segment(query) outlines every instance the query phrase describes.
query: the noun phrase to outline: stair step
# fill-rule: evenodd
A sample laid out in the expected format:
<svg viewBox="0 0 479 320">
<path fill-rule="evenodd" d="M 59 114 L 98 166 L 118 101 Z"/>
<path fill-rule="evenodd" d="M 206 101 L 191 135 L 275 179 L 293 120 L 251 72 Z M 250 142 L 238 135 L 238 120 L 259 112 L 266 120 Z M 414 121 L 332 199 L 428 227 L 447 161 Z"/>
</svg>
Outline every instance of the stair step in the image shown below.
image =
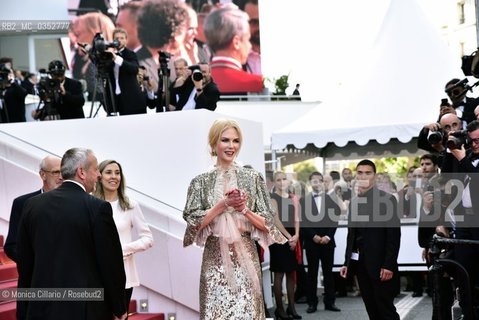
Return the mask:
<svg viewBox="0 0 479 320">
<path fill-rule="evenodd" d="M 165 320 L 165 315 L 162 313 L 136 313 L 127 317 L 130 320 Z"/>
<path fill-rule="evenodd" d="M 128 311 L 129 315 L 131 313 L 136 313 L 137 311 L 137 301 L 135 300 L 130 300 L 129 309 L 128 307 Z"/>
<path fill-rule="evenodd" d="M 11 264 L 0 265 L 0 282 L 18 279 L 18 275 L 16 265 L 15 263 Z"/>
<path fill-rule="evenodd" d="M 15 320 L 16 318 L 16 303 L 17 302 L 13 301 L 11 302 L 0 304 L 0 319 L 5 320 Z"/>
<path fill-rule="evenodd" d="M 2 264 L 6 264 L 15 263 L 14 261 L 9 258 L 5 252 L 3 247 L 1 248 L 0 249 L 0 265 Z"/>
<path fill-rule="evenodd" d="M 16 280 L 10 280 L 6 281 L 1 281 L 0 284 L 0 290 L 6 289 L 10 289 L 15 288 L 17 287 L 18 281 Z"/>
</svg>

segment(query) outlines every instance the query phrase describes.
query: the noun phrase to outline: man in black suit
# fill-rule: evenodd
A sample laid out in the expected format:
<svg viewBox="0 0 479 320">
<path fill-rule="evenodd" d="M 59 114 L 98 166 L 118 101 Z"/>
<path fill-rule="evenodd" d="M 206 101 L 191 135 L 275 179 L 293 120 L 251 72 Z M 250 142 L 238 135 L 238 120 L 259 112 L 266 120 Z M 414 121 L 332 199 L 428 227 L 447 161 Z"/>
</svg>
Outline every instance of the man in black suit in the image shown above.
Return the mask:
<svg viewBox="0 0 479 320">
<path fill-rule="evenodd" d="M 25 111 L 25 99 L 27 92 L 24 88 L 15 81 L 15 77 L 13 71 L 8 63 L 0 63 L 0 79 L 1 77 L 0 86 L 0 123 L 26 122 Z"/>
<path fill-rule="evenodd" d="M 6 253 L 9 258 L 16 262 L 17 260 L 17 235 L 18 225 L 22 215 L 22 211 L 25 203 L 28 199 L 39 194 L 55 189 L 62 184 L 62 180 L 60 168 L 61 162 L 60 158 L 53 156 L 47 156 L 41 161 L 40 166 L 39 175 L 43 182 L 42 189 L 18 197 L 14 199 L 12 206 L 9 224 L 9 229 L 4 248 Z"/>
<path fill-rule="evenodd" d="M 464 188 L 463 193 L 457 196 L 461 200 L 458 206 L 453 210 L 456 217 L 456 238 L 460 239 L 479 240 L 479 199 L 477 196 L 479 189 L 479 121 L 475 120 L 466 125 L 467 135 L 470 145 L 465 147 L 464 143 L 459 145 L 455 142 L 453 147 L 449 144 L 450 147 L 445 155 L 442 172 L 455 172 L 454 178 L 464 183 Z M 455 246 L 455 258 L 469 273 L 471 288 L 479 286 L 479 249 L 475 246 Z M 449 133 L 448 143 L 458 139 Z M 476 290 L 471 290 L 477 296 Z M 473 297 L 477 301 L 479 297 Z"/>
<path fill-rule="evenodd" d="M 397 202 L 394 196 L 378 189 L 375 184 L 376 166 L 371 160 L 361 160 L 356 167 L 356 185 L 358 195 L 353 197 L 350 204 L 348 227 L 347 244 L 345 255 L 345 262 L 340 271 L 341 276 L 345 278 L 349 271 L 353 272 L 353 264 L 356 269 L 355 273 L 358 279 L 361 295 L 370 319 L 400 320 L 393 302 L 397 289 L 393 277 L 397 270 L 397 260 L 400 244 L 400 224 L 397 212 Z"/>
<path fill-rule="evenodd" d="M 334 237 L 341 211 L 339 207 L 332 199 L 329 195 L 324 192 L 323 177 L 321 173 L 314 172 L 308 177 L 313 191 L 301 199 L 302 221 L 302 228 L 308 266 L 308 306 L 307 313 L 312 313 L 316 311 L 318 302 L 317 291 L 319 260 L 321 260 L 325 292 L 324 299 L 325 309 L 332 311 L 341 311 L 335 304 L 335 294 L 333 270 L 335 244 Z"/>
<path fill-rule="evenodd" d="M 82 86 L 80 82 L 76 80 L 68 78 L 65 75 L 66 68 L 62 61 L 58 60 L 54 60 L 49 63 L 48 72 L 53 82 L 46 78 L 40 79 L 39 90 L 40 97 L 45 103 L 43 108 L 34 112 L 33 117 L 41 120 L 70 119 L 85 118 L 83 108 L 85 101 Z"/>
<path fill-rule="evenodd" d="M 90 149 L 72 148 L 65 153 L 61 162 L 61 172 L 64 182 L 60 187 L 29 199 L 25 204 L 18 231 L 17 266 L 19 275 L 18 288 L 103 288 L 102 301 L 95 301 L 80 299 L 73 301 L 49 301 L 45 300 L 25 301 L 17 301 L 17 319 L 83 319 L 126 319 L 127 311 L 124 301 L 125 276 L 122 251 L 118 233 L 112 215 L 111 204 L 90 195 L 100 175 L 96 157 Z"/>
<path fill-rule="evenodd" d="M 128 36 L 126 31 L 121 28 L 116 28 L 113 33 L 113 37 L 119 44 L 119 48 L 109 48 L 108 51 L 112 53 L 113 64 L 109 71 L 109 79 L 111 84 L 113 97 L 116 111 L 121 115 L 142 114 L 146 113 L 146 103 L 137 78 L 139 66 L 136 53 L 126 47 Z M 112 106 L 108 106 L 108 113 L 114 112 Z M 107 96 L 111 96 L 108 92 Z"/>
<path fill-rule="evenodd" d="M 445 91 L 448 96 L 452 102 L 452 106 L 455 110 L 457 115 L 463 122 L 464 128 L 467 124 L 476 119 L 474 112 L 475 107 L 479 104 L 479 98 L 475 98 L 467 97 L 466 95 L 470 88 L 467 84 L 467 79 L 461 81 L 460 79 L 454 78 L 447 82 L 445 87 Z"/>
<path fill-rule="evenodd" d="M 170 92 L 171 102 L 170 111 L 201 109 L 206 109 L 214 111 L 220 98 L 220 93 L 218 88 L 211 76 L 210 67 L 208 63 L 203 63 L 187 68 L 187 62 L 182 58 L 180 58 L 175 61 L 175 69 L 180 68 L 186 69 L 177 71 L 179 75 L 170 88 Z"/>
</svg>

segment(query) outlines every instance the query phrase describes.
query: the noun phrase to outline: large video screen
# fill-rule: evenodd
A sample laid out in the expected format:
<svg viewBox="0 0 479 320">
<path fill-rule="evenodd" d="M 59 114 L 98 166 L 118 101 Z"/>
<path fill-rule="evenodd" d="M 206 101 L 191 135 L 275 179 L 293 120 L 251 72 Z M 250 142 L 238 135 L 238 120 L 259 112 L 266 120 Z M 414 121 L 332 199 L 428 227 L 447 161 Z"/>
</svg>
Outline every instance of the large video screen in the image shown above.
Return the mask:
<svg viewBox="0 0 479 320">
<path fill-rule="evenodd" d="M 261 69 L 260 26 L 258 0 L 214 1 L 151 0 L 137 1 L 110 1 L 80 0 L 77 4 L 70 0 L 69 6 L 70 12 L 73 16 L 69 34 L 73 52 L 71 67 L 73 77 L 92 82 L 94 68 L 88 56 L 79 46 L 87 44 L 91 45 L 96 34 L 101 33 L 107 42 L 111 42 L 114 28 L 121 27 L 127 31 L 127 47 L 136 53 L 139 64 L 144 67 L 155 88 L 161 85 L 166 73 L 171 83 L 178 76 L 176 66 L 177 60 L 183 60 L 189 67 L 202 63 L 209 63 L 212 78 L 222 94 L 243 94 L 251 92 L 262 92 L 264 87 Z"/>
</svg>

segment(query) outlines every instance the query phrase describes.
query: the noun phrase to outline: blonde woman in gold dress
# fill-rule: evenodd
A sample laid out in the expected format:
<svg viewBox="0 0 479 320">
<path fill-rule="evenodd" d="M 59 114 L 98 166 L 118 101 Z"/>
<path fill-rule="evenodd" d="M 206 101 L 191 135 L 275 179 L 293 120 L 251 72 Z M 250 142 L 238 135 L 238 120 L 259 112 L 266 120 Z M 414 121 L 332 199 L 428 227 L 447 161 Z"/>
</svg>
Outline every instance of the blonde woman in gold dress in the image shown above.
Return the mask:
<svg viewBox="0 0 479 320">
<path fill-rule="evenodd" d="M 184 247 L 194 243 L 204 248 L 200 282 L 200 319 L 251 320 L 265 319 L 265 314 L 261 282 L 261 268 L 255 245 L 255 239 L 264 249 L 274 242 L 283 243 L 287 241 L 273 224 L 274 213 L 269 195 L 262 175 L 252 169 L 240 167 L 234 161 L 240 150 L 243 140 L 241 129 L 236 121 L 227 119 L 215 120 L 209 132 L 208 140 L 212 156 L 216 157 L 216 164 L 215 168 L 194 178 L 189 187 L 183 217 L 187 223 L 187 227 L 184 238 Z"/>
</svg>

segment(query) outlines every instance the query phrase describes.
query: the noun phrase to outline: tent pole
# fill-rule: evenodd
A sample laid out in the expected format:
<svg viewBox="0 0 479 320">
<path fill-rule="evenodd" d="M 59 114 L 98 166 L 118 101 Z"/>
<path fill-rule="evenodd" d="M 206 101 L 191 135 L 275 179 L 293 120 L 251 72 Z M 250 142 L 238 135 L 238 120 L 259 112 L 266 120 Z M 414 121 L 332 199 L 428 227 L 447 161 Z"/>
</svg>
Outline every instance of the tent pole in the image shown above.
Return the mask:
<svg viewBox="0 0 479 320">
<path fill-rule="evenodd" d="M 278 170 L 277 167 L 276 150 L 274 149 L 273 149 L 271 151 L 271 157 L 272 167 L 273 171 L 277 171 Z"/>
</svg>

